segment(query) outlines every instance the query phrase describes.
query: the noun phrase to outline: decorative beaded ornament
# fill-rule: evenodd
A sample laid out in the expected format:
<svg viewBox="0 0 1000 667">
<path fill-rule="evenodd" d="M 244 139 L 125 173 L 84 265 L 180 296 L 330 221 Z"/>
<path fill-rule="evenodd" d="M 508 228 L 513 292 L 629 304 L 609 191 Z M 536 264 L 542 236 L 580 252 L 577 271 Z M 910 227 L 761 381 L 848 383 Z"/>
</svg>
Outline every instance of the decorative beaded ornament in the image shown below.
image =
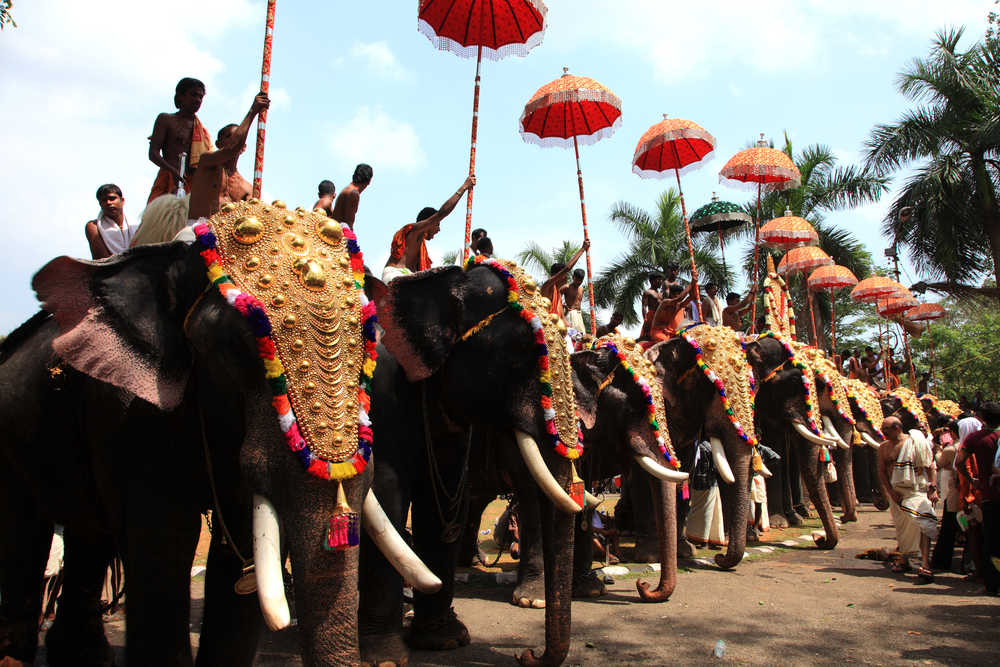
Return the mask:
<svg viewBox="0 0 1000 667">
<path fill-rule="evenodd" d="M 790 341 L 795 341 L 796 336 L 794 308 L 790 299 L 785 281 L 776 273 L 772 255 L 767 256 L 767 275 L 764 282 L 766 320 L 770 330 L 779 332 Z"/>
<path fill-rule="evenodd" d="M 728 416 L 742 439 L 752 446 L 757 445 L 754 428 L 755 409 L 754 402 L 754 380 L 752 368 L 748 362 L 742 336 L 728 327 L 697 324 L 680 331 L 681 337 L 695 349 L 697 366 L 715 386 L 718 391 Z"/>
<path fill-rule="evenodd" d="M 938 398 L 934 395 L 930 394 L 923 394 L 920 398 L 920 402 L 927 401 L 932 409 L 936 409 L 939 413 L 944 414 L 956 419 L 958 418 L 962 411 L 958 404 L 954 401 Z"/>
<path fill-rule="evenodd" d="M 844 384 L 845 379 L 836 368 L 835 364 L 820 350 L 811 346 L 803 346 L 808 364 L 813 371 L 816 378 L 824 383 L 830 392 L 831 399 L 841 417 L 854 426 L 855 421 L 848 402 L 846 390 Z"/>
<path fill-rule="evenodd" d="M 645 397 L 649 422 L 661 452 L 669 463 L 675 468 L 679 468 L 680 464 L 672 447 L 665 417 L 665 406 L 660 381 L 656 378 L 655 366 L 643 356 L 643 351 L 632 338 L 623 336 L 619 333 L 613 333 L 602 337 L 596 341 L 594 349 L 607 348 L 618 357 L 621 367 L 625 369 L 633 380 L 641 389 Z"/>
<path fill-rule="evenodd" d="M 854 401 L 863 415 L 865 420 L 872 428 L 879 438 L 885 438 L 880 429 L 881 421 L 875 421 L 882 416 L 882 410 L 878 394 L 867 384 L 857 379 L 845 379 L 845 388 L 847 396 Z"/>
<path fill-rule="evenodd" d="M 370 384 L 375 365 L 375 305 L 365 297 L 363 257 L 353 232 L 318 212 L 289 211 L 281 200 L 269 205 L 254 200 L 227 204 L 205 224 L 196 225 L 194 229 L 210 278 L 230 304 L 238 309 L 254 331 L 280 425 L 288 445 L 304 469 L 318 478 L 340 482 L 364 471 L 371 456 Z M 342 488 L 338 488 L 338 502 L 324 543 L 327 549 L 341 550 L 359 544 L 359 517 L 346 503 Z"/>
<path fill-rule="evenodd" d="M 923 407 L 915 393 L 905 387 L 900 387 L 888 394 L 889 397 L 894 397 L 900 400 L 903 409 L 911 415 L 917 422 L 920 428 L 926 433 L 931 433 Z"/>
</svg>

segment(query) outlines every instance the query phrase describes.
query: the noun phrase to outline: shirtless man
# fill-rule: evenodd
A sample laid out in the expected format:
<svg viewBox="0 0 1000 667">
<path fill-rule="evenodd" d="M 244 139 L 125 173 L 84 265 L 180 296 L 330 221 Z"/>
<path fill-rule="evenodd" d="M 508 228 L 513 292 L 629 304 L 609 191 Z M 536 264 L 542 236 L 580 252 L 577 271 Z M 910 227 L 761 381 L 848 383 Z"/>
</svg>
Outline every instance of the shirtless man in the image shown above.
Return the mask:
<svg viewBox="0 0 1000 667">
<path fill-rule="evenodd" d="M 644 340 L 648 339 L 652 318 L 663 298 L 663 293 L 661 289 L 664 279 L 663 275 L 656 273 L 650 273 L 648 277 L 651 286 L 643 292 L 641 296 L 641 314 L 643 321 L 640 338 Z"/>
<path fill-rule="evenodd" d="M 127 249 L 138 226 L 130 224 L 123 211 L 124 201 L 120 188 L 114 184 L 105 184 L 98 189 L 96 196 L 99 202 L 101 213 L 97 218 L 86 223 L 85 232 L 93 259 L 103 259 Z"/>
<path fill-rule="evenodd" d="M 483 235 L 478 238 L 475 242 L 476 245 L 475 250 L 475 254 L 483 256 L 487 258 L 492 258 L 494 251 L 491 239 L 487 236 Z"/>
<path fill-rule="evenodd" d="M 481 228 L 477 228 L 471 232 L 470 239 L 470 249 L 472 254 L 480 254 L 481 252 L 478 244 L 480 239 L 487 237 L 487 231 Z"/>
<path fill-rule="evenodd" d="M 581 248 L 567 264 L 555 263 L 550 268 L 550 277 L 545 281 L 541 287 L 541 293 L 543 297 L 547 298 L 551 301 L 550 312 L 558 314 L 559 318 L 564 320 L 562 302 L 560 295 L 559 289 L 566 284 L 566 278 L 569 272 L 580 258 L 590 246 L 590 240 L 585 240 Z"/>
<path fill-rule="evenodd" d="M 666 276 L 662 283 L 662 292 L 663 296 L 667 295 L 671 286 L 679 283 L 677 281 L 679 270 L 679 264 L 672 262 L 667 264 L 666 269 Z"/>
<path fill-rule="evenodd" d="M 174 105 L 178 110 L 174 113 L 160 113 L 156 119 L 150 140 L 149 159 L 159 170 L 146 204 L 158 197 L 176 192 L 179 183 L 184 182 L 186 191 L 190 192 L 191 179 L 202 154 L 213 149 L 208 134 L 196 116 L 206 92 L 204 84 L 195 78 L 183 78 L 175 88 Z M 180 156 L 182 152 L 188 156 L 184 176 L 180 172 Z"/>
<path fill-rule="evenodd" d="M 369 185 L 373 177 L 373 169 L 368 165 L 363 163 L 357 165 L 350 185 L 344 188 L 336 198 L 331 217 L 342 224 L 347 224 L 352 231 L 360 201 L 360 195 Z"/>
<path fill-rule="evenodd" d="M 585 275 L 584 269 L 576 269 L 573 273 L 572 282 L 559 288 L 559 292 L 564 301 L 564 307 L 566 311 L 566 318 L 569 326 L 581 334 L 586 332 L 586 328 L 582 316 L 580 309 L 583 295 L 582 285 Z"/>
<path fill-rule="evenodd" d="M 255 117 L 269 106 L 269 100 L 266 94 L 262 92 L 257 95 L 244 120 L 237 127 L 228 126 L 219 132 L 220 146 L 217 151 L 202 155 L 200 166 L 196 171 L 192 180 L 192 185 L 189 212 L 189 220 L 193 221 L 210 217 L 219 211 L 220 207 L 227 202 L 242 200 L 250 196 L 249 184 L 238 174 L 236 166 L 239 156 L 247 149 L 245 144 L 250 127 Z M 222 147 L 221 141 L 224 137 L 227 143 Z"/>
<path fill-rule="evenodd" d="M 651 333 L 652 343 L 667 340 L 675 336 L 684 316 L 684 306 L 691 302 L 693 298 L 693 287 L 697 282 L 696 275 L 687 286 L 682 288 L 679 284 L 673 283 L 668 289 L 667 294 L 661 302 L 652 320 Z"/>
<path fill-rule="evenodd" d="M 333 206 L 337 193 L 334 183 L 328 180 L 324 180 L 319 183 L 318 190 L 318 199 L 314 205 L 313 209 L 321 208 L 325 211 L 328 217 L 333 217 Z"/>
<path fill-rule="evenodd" d="M 722 311 L 725 309 L 718 295 L 718 285 L 712 281 L 706 284 L 702 298 L 702 312 L 706 323 L 714 326 L 718 326 L 722 325 Z"/>
<path fill-rule="evenodd" d="M 420 211 L 414 224 L 406 225 L 394 235 L 390 252 L 390 257 L 383 270 L 382 282 L 387 284 L 392 280 L 402 275 L 406 275 L 431 268 L 431 262 L 426 249 L 426 241 L 432 239 L 440 230 L 440 222 L 451 213 L 464 194 L 476 184 L 475 175 L 470 175 L 456 192 L 442 205 L 440 210 L 428 207 Z M 356 170 L 355 179 L 359 175 Z"/>
<path fill-rule="evenodd" d="M 752 300 L 755 296 L 757 288 L 753 286 L 747 296 L 740 302 L 738 293 L 731 293 L 727 295 L 727 306 L 722 313 L 722 324 L 736 331 L 741 331 L 743 328 L 741 316 L 750 308 Z"/>
<path fill-rule="evenodd" d="M 621 325 L 624 319 L 623 314 L 617 311 L 612 313 L 609 323 L 601 326 L 597 328 L 596 333 L 597 337 L 599 338 L 612 333 L 618 333 L 617 327 Z"/>
</svg>

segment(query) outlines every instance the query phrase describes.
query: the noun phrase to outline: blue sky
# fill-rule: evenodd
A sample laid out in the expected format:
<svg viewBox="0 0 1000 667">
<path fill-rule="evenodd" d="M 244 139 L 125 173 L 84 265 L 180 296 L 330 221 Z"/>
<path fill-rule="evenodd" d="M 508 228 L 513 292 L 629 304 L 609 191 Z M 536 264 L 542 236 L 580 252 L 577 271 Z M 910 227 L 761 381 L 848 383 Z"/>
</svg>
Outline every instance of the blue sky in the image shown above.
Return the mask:
<svg viewBox="0 0 1000 667">
<path fill-rule="evenodd" d="M 966 25 L 966 44 L 984 34 L 991 0 L 770 1 L 766 3 L 550 0 L 545 41 L 526 57 L 484 62 L 473 225 L 488 229 L 498 256 L 513 257 L 530 239 L 548 248 L 582 236 L 573 151 L 525 144 L 518 133 L 518 116 L 535 89 L 561 75 L 563 67 L 606 84 L 623 100 L 623 125 L 615 135 L 581 151 L 596 273 L 626 247 L 624 239 L 606 219 L 611 204 L 620 199 L 648 208 L 668 182 L 642 180 L 631 173 L 630 161 L 639 137 L 665 113 L 698 122 L 718 139 L 715 161 L 682 179 L 689 211 L 709 201 L 714 190 L 721 198 L 743 203 L 750 196 L 718 184 L 718 171 L 731 156 L 761 133 L 777 141 L 786 130 L 798 149 L 815 142 L 830 145 L 844 165 L 854 163 L 872 125 L 895 120 L 908 104 L 894 89 L 895 75 L 911 58 L 925 56 L 935 29 Z M 199 116 L 213 134 L 224 124 L 241 121 L 259 84 L 265 3 L 242 0 L 176 0 L 169 4 L 114 0 L 87 2 L 23 1 L 12 7 L 17 26 L 0 33 L 0 99 L 4 100 L 4 137 L 0 145 L 0 219 L 6 238 L 0 249 L 0 275 L 6 294 L 0 305 L 0 333 L 11 329 L 38 309 L 29 279 L 50 258 L 62 255 L 89 257 L 83 224 L 99 211 L 93 194 L 102 182 L 116 182 L 125 191 L 127 216 L 138 219 L 157 169 L 147 160 L 148 137 L 157 113 L 172 110 L 173 87 L 182 76 L 205 80 L 208 91 Z M 372 164 L 376 177 L 362 197 L 356 230 L 368 264 L 380 274 L 393 233 L 425 206 L 441 206 L 467 174 L 475 62 L 436 49 L 418 31 L 413 0 L 372 3 L 278 1 L 264 180 L 265 196 L 308 207 L 315 201 L 318 181 L 328 178 L 343 188 L 360 160 Z M 877 230 L 891 197 L 877 204 L 827 217 L 853 232 L 879 258 L 887 242 Z M 464 199 L 429 246 L 433 258 L 461 246 L 464 228 Z M 242 174 L 252 175 L 252 146 L 239 163 Z M 741 248 L 730 244 L 726 257 L 736 257 Z"/>
</svg>

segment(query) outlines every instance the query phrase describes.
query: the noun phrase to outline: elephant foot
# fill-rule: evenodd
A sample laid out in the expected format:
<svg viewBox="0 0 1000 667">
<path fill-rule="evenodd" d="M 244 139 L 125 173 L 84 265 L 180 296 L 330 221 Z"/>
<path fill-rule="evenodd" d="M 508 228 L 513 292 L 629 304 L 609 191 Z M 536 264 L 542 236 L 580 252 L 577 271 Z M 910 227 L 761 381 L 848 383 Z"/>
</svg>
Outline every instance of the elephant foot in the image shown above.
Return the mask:
<svg viewBox="0 0 1000 667">
<path fill-rule="evenodd" d="M 790 524 L 783 514 L 773 514 L 768 517 L 768 520 L 771 526 L 771 527 L 781 529 L 788 528 Z"/>
<path fill-rule="evenodd" d="M 471 641 L 471 636 L 466 626 L 459 620 L 453 608 L 439 618 L 424 623 L 416 617 L 407 630 L 405 635 L 406 643 L 412 648 L 424 650 L 451 650 L 468 645 Z"/>
<path fill-rule="evenodd" d="M 524 608 L 545 609 L 544 577 L 532 580 L 521 582 L 515 589 L 512 598 L 512 604 Z"/>
<path fill-rule="evenodd" d="M 598 575 L 596 571 L 592 570 L 581 577 L 574 579 L 572 589 L 572 598 L 588 598 L 599 597 L 607 594 L 607 587 Z"/>
<path fill-rule="evenodd" d="M 753 526 L 748 525 L 746 532 L 746 542 L 760 542 L 761 533 Z"/>
<path fill-rule="evenodd" d="M 409 656 L 409 649 L 400 635 L 395 634 L 380 636 L 359 636 L 360 659 L 361 665 L 367 667 L 407 667 Z"/>
<path fill-rule="evenodd" d="M 677 558 L 682 559 L 694 559 L 697 555 L 697 550 L 695 546 L 685 538 L 678 540 L 677 551 Z"/>
<path fill-rule="evenodd" d="M 841 523 L 857 522 L 858 518 L 856 512 L 847 513 L 845 512 L 840 519 Z"/>
<path fill-rule="evenodd" d="M 60 601 L 57 617 L 46 634 L 45 640 L 48 664 L 54 667 L 68 666 L 77 667 L 113 667 L 115 663 L 115 655 L 104 633 L 103 621 L 99 606 L 87 605 L 87 608 L 80 608 L 68 601 L 64 602 Z"/>
<path fill-rule="evenodd" d="M 816 537 L 815 542 L 818 548 L 822 550 L 831 550 L 835 548 L 839 540 L 840 539 L 835 538 L 831 539 L 827 537 Z"/>
<path fill-rule="evenodd" d="M 890 507 L 890 502 L 888 498 L 877 497 L 873 505 L 880 511 L 885 511 Z"/>
<path fill-rule="evenodd" d="M 803 524 L 803 519 L 797 512 L 793 511 L 783 516 L 785 516 L 788 526 L 794 527 L 799 526 Z"/>
<path fill-rule="evenodd" d="M 636 535 L 635 545 L 632 550 L 632 557 L 628 562 L 641 563 L 660 563 L 660 558 L 657 537 L 654 535 Z"/>
<path fill-rule="evenodd" d="M 857 502 L 865 504 L 873 504 L 875 501 L 873 494 L 859 494 L 857 497 Z"/>
<path fill-rule="evenodd" d="M 807 519 L 813 516 L 810 510 L 804 505 L 796 505 L 793 510 L 800 516 Z"/>
</svg>

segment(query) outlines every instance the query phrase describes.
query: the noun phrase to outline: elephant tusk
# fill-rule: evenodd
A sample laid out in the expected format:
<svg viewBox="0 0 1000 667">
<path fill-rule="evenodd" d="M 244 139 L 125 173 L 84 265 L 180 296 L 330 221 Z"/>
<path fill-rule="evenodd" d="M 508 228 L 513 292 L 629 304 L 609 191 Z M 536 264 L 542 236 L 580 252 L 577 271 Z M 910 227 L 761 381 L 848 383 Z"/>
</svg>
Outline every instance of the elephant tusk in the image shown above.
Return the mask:
<svg viewBox="0 0 1000 667">
<path fill-rule="evenodd" d="M 596 497 L 589 493 L 590 492 L 585 491 L 584 494 L 586 507 L 596 508 L 597 507 L 604 502 L 602 499 Z"/>
<path fill-rule="evenodd" d="M 688 474 L 669 469 L 655 462 L 648 456 L 635 455 L 635 458 L 643 469 L 648 473 L 659 479 L 669 482 L 676 483 L 681 483 L 688 480 Z"/>
<path fill-rule="evenodd" d="M 515 436 L 523 458 L 537 484 L 551 501 L 562 511 L 568 514 L 576 514 L 583 509 L 572 499 L 555 479 L 545 463 L 533 438 L 528 434 L 519 430 L 515 430 Z"/>
<path fill-rule="evenodd" d="M 772 474 L 766 466 L 762 463 L 761 466 L 761 472 L 762 476 L 766 479 L 772 477 Z"/>
<path fill-rule="evenodd" d="M 876 450 L 880 448 L 880 444 L 867 434 L 859 431 L 860 436 L 863 441 L 868 445 Z"/>
<path fill-rule="evenodd" d="M 736 479 L 728 462 L 724 448 L 720 439 L 714 437 L 710 437 L 710 441 L 713 457 L 717 470 L 723 481 L 730 484 L 735 483 Z"/>
<path fill-rule="evenodd" d="M 363 509 L 361 517 L 363 526 L 368 534 L 397 571 L 419 591 L 426 594 L 438 593 L 442 586 L 442 582 L 420 559 L 405 542 L 391 523 L 370 488 L 363 504 Z"/>
<path fill-rule="evenodd" d="M 268 627 L 274 632 L 287 628 L 290 624 L 290 616 L 288 604 L 285 598 L 280 546 L 280 528 L 277 513 L 271 502 L 264 496 L 255 493 L 253 513 L 253 547 L 258 596 L 265 621 Z"/>
<path fill-rule="evenodd" d="M 828 437 L 833 438 L 841 449 L 849 449 L 849 445 L 844 441 L 834 427 L 831 419 L 827 415 L 822 415 L 821 420 L 824 425 L 824 429 L 828 436 Z"/>
<path fill-rule="evenodd" d="M 821 437 L 816 435 L 809 430 L 800 422 L 792 422 L 792 426 L 799 435 L 813 443 L 819 445 L 826 447 L 835 442 Z"/>
</svg>

